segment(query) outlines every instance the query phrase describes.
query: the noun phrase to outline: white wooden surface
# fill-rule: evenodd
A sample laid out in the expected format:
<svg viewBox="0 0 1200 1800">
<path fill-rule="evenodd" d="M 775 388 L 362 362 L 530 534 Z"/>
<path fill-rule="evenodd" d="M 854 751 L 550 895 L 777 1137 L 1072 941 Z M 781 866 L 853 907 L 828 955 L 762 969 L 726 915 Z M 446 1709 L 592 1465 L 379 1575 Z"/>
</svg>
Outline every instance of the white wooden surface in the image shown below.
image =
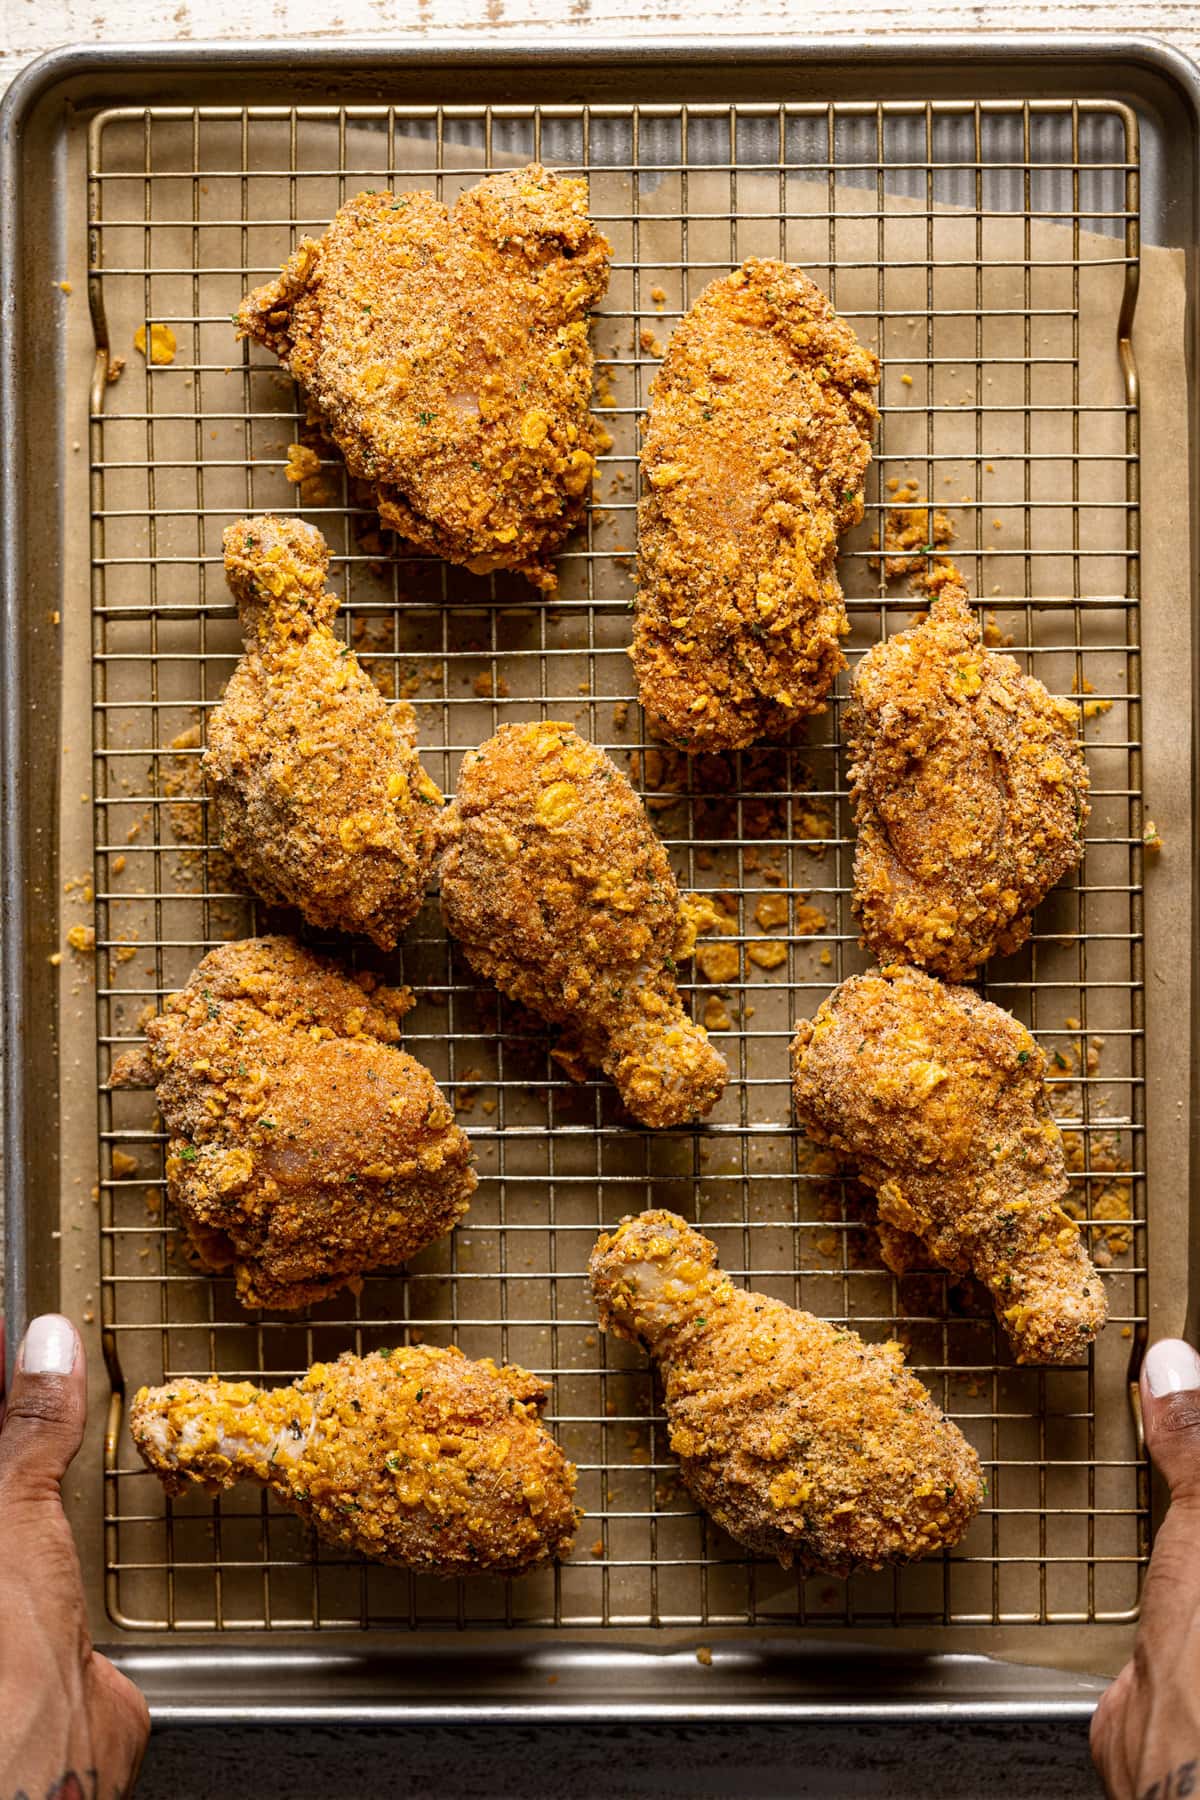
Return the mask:
<svg viewBox="0 0 1200 1800">
<path fill-rule="evenodd" d="M 1052 0 L 1052 4 L 1007 0 L 972 5 L 966 0 L 853 0 L 841 9 L 827 0 L 263 0 L 256 6 L 241 0 L 184 0 L 155 9 L 141 0 L 0 0 L 0 87 L 37 54 L 56 45 L 160 39 L 261 38 L 301 41 L 323 36 L 338 40 L 463 33 L 616 35 L 629 40 L 675 30 L 702 35 L 775 34 L 854 35 L 869 40 L 902 31 L 969 32 L 1029 30 L 1153 35 L 1200 59 L 1200 8 L 1191 0 Z"/>
</svg>

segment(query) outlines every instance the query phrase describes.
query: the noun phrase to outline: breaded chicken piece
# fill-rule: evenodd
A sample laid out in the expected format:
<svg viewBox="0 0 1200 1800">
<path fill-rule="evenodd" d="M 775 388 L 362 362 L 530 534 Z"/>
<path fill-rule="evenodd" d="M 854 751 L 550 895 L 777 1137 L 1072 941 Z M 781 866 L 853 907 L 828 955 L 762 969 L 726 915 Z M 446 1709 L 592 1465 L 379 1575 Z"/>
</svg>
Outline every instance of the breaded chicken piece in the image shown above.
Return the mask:
<svg viewBox="0 0 1200 1800">
<path fill-rule="evenodd" d="M 1104 1284 L 1088 1256 L 1077 1225 L 1060 1206 L 1068 1190 L 1062 1139 L 1047 1102 L 1044 1055 L 1023 1024 L 967 987 L 946 986 L 916 969 L 894 966 L 843 981 L 810 1021 L 800 1022 L 791 1048 L 794 1104 L 809 1137 L 852 1159 L 861 1181 L 876 1194 L 885 1256 L 901 1273 L 911 1262 L 911 1247 L 892 1233 L 917 1236 L 934 1262 L 956 1274 L 971 1273 L 987 1287 L 1018 1363 L 1060 1363 L 1080 1360 L 1106 1320 Z"/>
<path fill-rule="evenodd" d="M 173 1496 L 197 1484 L 213 1495 L 246 1478 L 268 1487 L 326 1542 L 381 1562 L 436 1575 L 521 1573 L 569 1551 L 577 1517 L 572 1498 L 577 1474 L 539 1420 L 547 1392 L 540 1379 L 520 1368 L 468 1360 L 458 1349 L 420 1345 L 316 1364 L 295 1384 L 267 1390 L 242 1382 L 185 1378 L 137 1394 L 130 1409 L 130 1433 L 143 1458 Z"/>
<path fill-rule="evenodd" d="M 767 1296 L 742 1290 L 719 1270 L 713 1243 L 672 1212 L 658 1210 L 625 1219 L 613 1234 L 600 1237 L 590 1262 L 591 1282 L 603 1329 L 643 1347 L 662 1368 L 671 1448 L 679 1458 L 682 1481 L 699 1504 L 738 1542 L 789 1567 L 838 1573 L 917 1558 L 959 1542 L 979 1507 L 983 1488 L 977 1454 L 908 1369 L 896 1342 L 877 1345 Z"/>
<path fill-rule="evenodd" d="M 412 707 L 388 705 L 349 649 L 330 629 L 339 601 L 324 590 L 329 551 L 319 531 L 298 518 L 266 516 L 239 522 L 225 532 L 225 570 L 242 622 L 246 648 L 209 723 L 202 771 L 214 799 L 220 843 L 261 899 L 296 906 L 311 925 L 366 934 L 388 950 L 421 907 L 435 845 L 434 822 L 443 797 L 418 761 Z"/>
<path fill-rule="evenodd" d="M 691 954 L 696 932 L 683 909 L 667 856 L 636 793 L 612 761 L 563 722 L 506 725 L 464 760 L 454 801 L 443 816 L 440 867 L 443 914 L 448 928 L 460 940 L 472 965 L 511 997 L 566 1031 L 555 1054 L 572 1078 L 581 1079 L 586 1065 L 597 1065 L 614 1081 L 628 1110 L 646 1126 L 669 1126 L 706 1115 L 729 1079 L 726 1065 L 702 1028 L 685 1014 L 675 982 L 676 962 Z"/>
<path fill-rule="evenodd" d="M 349 974 L 285 937 L 269 937 L 226 943 L 205 956 L 186 985 L 145 1028 L 149 1046 L 116 1064 L 112 1086 L 155 1085 L 158 1108 L 169 1136 L 166 1160 L 167 1191 L 202 1262 L 212 1269 L 234 1268 L 238 1298 L 247 1307 L 297 1308 L 357 1281 L 365 1271 L 402 1263 L 461 1219 L 477 1182 L 468 1141 L 427 1068 L 396 1047 L 400 1019 L 413 1002 L 409 991 L 380 986 L 370 973 Z"/>
<path fill-rule="evenodd" d="M 869 949 L 881 962 L 908 961 L 951 979 L 968 979 L 989 956 L 1014 951 L 1030 936 L 1032 909 L 1081 861 L 1089 782 L 1079 734 L 1079 709 L 1022 672 L 1013 657 L 987 652 L 961 579 L 952 568 L 933 572 L 925 584 L 933 599 L 926 621 L 871 648 L 854 673 L 845 725 L 857 833 L 853 905 Z"/>
<path fill-rule="evenodd" d="M 418 546 L 479 573 L 513 569 L 547 592 L 555 589 L 554 554 L 581 516 L 591 489 L 596 447 L 590 407 L 592 366 L 587 317 L 607 288 L 610 246 L 588 217 L 588 183 L 535 165 L 486 178 L 447 208 L 430 193 L 363 192 L 342 206 L 322 239 L 303 238 L 277 279 L 245 297 L 236 317 L 239 332 L 268 346 L 306 390 L 308 400 L 356 477 L 372 485 L 382 521 Z"/>
<path fill-rule="evenodd" d="M 798 720 L 820 709 L 844 660 L 839 643 L 848 626 L 835 564 L 839 536 L 862 517 L 879 363 L 799 268 L 751 258 L 739 270 L 707 287 L 675 330 L 652 388 L 642 459 L 644 495 L 639 508 L 638 592 L 632 653 L 642 704 L 654 734 L 688 751 L 735 749 L 782 735 Z"/>
</svg>

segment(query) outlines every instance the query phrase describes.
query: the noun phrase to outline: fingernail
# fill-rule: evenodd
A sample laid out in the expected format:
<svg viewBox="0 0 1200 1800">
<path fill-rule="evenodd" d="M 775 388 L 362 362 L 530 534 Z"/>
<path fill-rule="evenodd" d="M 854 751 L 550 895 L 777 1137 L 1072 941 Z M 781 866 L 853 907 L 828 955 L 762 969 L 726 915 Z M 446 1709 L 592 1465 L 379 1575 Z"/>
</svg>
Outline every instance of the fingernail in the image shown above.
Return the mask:
<svg viewBox="0 0 1200 1800">
<path fill-rule="evenodd" d="M 1175 1393 L 1200 1389 L 1200 1355 L 1185 1341 L 1174 1339 L 1165 1339 L 1153 1344 L 1146 1354 L 1144 1371 L 1151 1396 L 1156 1398 Z"/>
<path fill-rule="evenodd" d="M 78 1339 L 75 1329 L 69 1320 L 61 1315 L 46 1314 L 32 1320 L 24 1337 L 20 1359 L 22 1370 L 28 1374 L 69 1374 L 73 1368 L 78 1348 Z"/>
</svg>

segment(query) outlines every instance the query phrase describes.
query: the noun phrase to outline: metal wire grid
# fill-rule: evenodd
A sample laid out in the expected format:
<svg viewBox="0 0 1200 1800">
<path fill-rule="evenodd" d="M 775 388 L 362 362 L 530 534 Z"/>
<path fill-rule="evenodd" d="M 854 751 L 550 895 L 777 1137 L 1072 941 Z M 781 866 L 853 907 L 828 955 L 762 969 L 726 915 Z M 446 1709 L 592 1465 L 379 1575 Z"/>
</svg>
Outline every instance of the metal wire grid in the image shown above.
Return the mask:
<svg viewBox="0 0 1200 1800">
<path fill-rule="evenodd" d="M 421 1336 L 523 1363 L 554 1379 L 549 1419 L 579 1468 L 584 1520 L 569 1564 L 516 1582 L 438 1583 L 337 1558 L 265 1496 L 167 1502 L 123 1435 L 106 1453 L 106 1579 L 112 1619 L 145 1630 L 515 1625 L 940 1624 L 1126 1619 L 1147 1551 L 1147 1495 L 1126 1404 L 1127 1337 L 1145 1320 L 1136 408 L 1116 353 L 1136 295 L 1138 179 L 1135 120 L 1116 104 L 947 104 L 129 108 L 98 117 L 90 133 L 91 298 L 99 345 L 91 413 L 95 842 L 103 1327 L 110 1357 L 130 1387 L 191 1372 L 287 1379 L 317 1358 Z M 853 841 L 837 744 L 841 698 L 790 745 L 687 765 L 644 739 L 626 655 L 637 476 L 636 425 L 663 340 L 704 283 L 750 252 L 800 260 L 883 358 L 882 415 L 865 522 L 842 561 L 857 649 L 904 623 L 913 603 L 887 582 L 868 541 L 905 478 L 955 516 L 959 562 L 1020 661 L 1058 691 L 1088 693 L 1093 806 L 1082 878 L 1047 901 L 1027 951 L 990 971 L 990 993 L 1029 1021 L 1060 1067 L 1075 1196 L 1092 1214 L 1094 1244 L 1125 1228 L 1133 1241 L 1108 1269 L 1112 1322 L 1086 1368 L 1014 1370 L 987 1309 L 934 1273 L 897 1280 L 883 1272 L 859 1195 L 809 1154 L 789 1123 L 786 1046 L 792 1023 L 864 961 L 847 903 Z M 242 1314 L 227 1280 L 192 1273 L 163 1212 L 162 1140 L 150 1097 L 106 1091 L 111 1062 L 212 943 L 275 923 L 241 893 L 211 840 L 197 779 L 201 732 L 239 649 L 221 568 L 221 528 L 239 514 L 299 505 L 329 536 L 346 631 L 388 692 L 414 697 L 426 766 L 449 790 L 462 754 L 507 718 L 569 717 L 633 771 L 688 889 L 731 896 L 739 969 L 718 988 L 695 971 L 688 987 L 698 1012 L 721 999 L 733 1082 L 703 1129 L 652 1134 L 630 1127 L 602 1080 L 573 1086 L 551 1060 L 545 1030 L 475 982 L 427 904 L 394 962 L 420 995 L 405 1041 L 453 1091 L 479 1160 L 481 1184 L 467 1223 L 411 1266 L 293 1318 Z M 270 359 L 233 344 L 228 316 L 243 292 L 362 185 L 458 191 L 487 171 L 532 157 L 590 174 L 593 213 L 614 242 L 612 289 L 596 323 L 602 418 L 611 433 L 592 517 L 564 554 L 555 603 L 381 543 L 333 463 L 298 490 L 283 478 L 289 442 L 304 438 L 302 403 Z M 679 1491 L 650 1377 L 636 1355 L 597 1337 L 582 1274 L 597 1229 L 648 1204 L 670 1204 L 704 1224 L 733 1274 L 876 1337 L 899 1331 L 915 1367 L 981 1451 L 991 1496 L 963 1546 L 940 1560 L 848 1580 L 798 1579 L 743 1555 Z M 159 366 L 130 352 L 136 325 L 172 327 L 175 359 Z M 755 915 L 782 896 L 785 933 Z M 131 362 L 115 386 L 103 378 L 117 351 Z"/>
</svg>

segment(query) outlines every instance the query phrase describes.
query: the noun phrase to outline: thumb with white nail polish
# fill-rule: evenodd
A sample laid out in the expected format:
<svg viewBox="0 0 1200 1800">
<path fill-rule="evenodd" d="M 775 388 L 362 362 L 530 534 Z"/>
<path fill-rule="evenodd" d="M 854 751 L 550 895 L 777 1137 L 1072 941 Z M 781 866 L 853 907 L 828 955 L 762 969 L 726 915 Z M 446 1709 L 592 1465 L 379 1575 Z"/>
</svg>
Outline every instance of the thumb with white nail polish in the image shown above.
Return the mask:
<svg viewBox="0 0 1200 1800">
<path fill-rule="evenodd" d="M 1150 1346 L 1141 1371 L 1141 1400 L 1147 1450 L 1170 1490 L 1171 1504 L 1157 1532 L 1143 1591 L 1134 1655 L 1103 1697 L 1091 1724 L 1091 1750 L 1111 1800 L 1137 1800 L 1144 1795 L 1176 1796 L 1200 1790 L 1200 1354 L 1180 1339 L 1163 1339 Z"/>
<path fill-rule="evenodd" d="M 9 1389 L 0 1434 L 0 1510 L 19 1496 L 23 1501 L 57 1499 L 60 1482 L 80 1446 L 86 1418 L 86 1372 L 78 1336 L 72 1323 L 62 1315 L 48 1314 L 33 1319 L 26 1332 Z"/>
<path fill-rule="evenodd" d="M 1192 1346 L 1180 1339 L 1163 1339 L 1153 1344 L 1145 1356 L 1142 1373 L 1143 1416 L 1147 1449 L 1175 1498 L 1191 1493 L 1200 1504 L 1200 1356 Z"/>
<path fill-rule="evenodd" d="M 90 1644 L 79 1559 L 61 1498 L 61 1481 L 81 1445 L 86 1421 L 86 1360 L 78 1334 L 67 1318 L 49 1313 L 30 1322 L 5 1394 L 3 1364 L 0 1360 L 0 1795 L 129 1794 L 149 1728 L 144 1700 L 130 1682 Z"/>
<path fill-rule="evenodd" d="M 86 1372 L 78 1336 L 72 1323 L 62 1315 L 48 1314 L 33 1319 L 26 1332 L 9 1389 L 0 1434 L 0 1505 L 19 1495 L 24 1500 L 57 1497 L 60 1482 L 80 1446 L 86 1418 Z"/>
</svg>

